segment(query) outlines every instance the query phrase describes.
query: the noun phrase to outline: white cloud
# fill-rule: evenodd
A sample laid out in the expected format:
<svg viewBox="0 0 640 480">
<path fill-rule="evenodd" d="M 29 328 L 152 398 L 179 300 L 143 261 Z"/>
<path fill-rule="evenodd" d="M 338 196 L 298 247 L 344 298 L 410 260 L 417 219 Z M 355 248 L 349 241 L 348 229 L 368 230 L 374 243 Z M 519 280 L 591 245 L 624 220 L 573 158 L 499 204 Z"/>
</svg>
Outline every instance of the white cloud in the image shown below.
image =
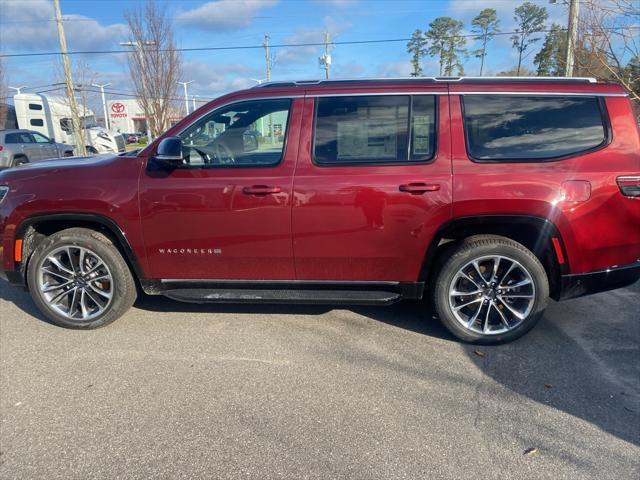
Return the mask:
<svg viewBox="0 0 640 480">
<path fill-rule="evenodd" d="M 31 0 L 26 6 L 24 2 L 1 2 L 0 10 L 3 17 L 12 21 L 4 21 L 0 30 L 0 43 L 6 51 L 24 51 L 44 49 L 51 50 L 58 50 L 58 37 L 54 11 L 52 3 L 47 0 Z M 63 16 L 65 32 L 69 50 L 90 50 L 103 49 L 112 47 L 127 36 L 128 28 L 123 24 L 102 25 L 95 19 L 81 15 L 72 14 Z"/>
<path fill-rule="evenodd" d="M 214 29 L 217 31 L 224 31 L 246 27 L 250 25 L 255 16 L 261 9 L 271 7 L 277 4 L 279 0 L 217 0 L 208 2 L 191 10 L 182 11 L 176 15 L 177 22 L 186 25 L 202 29 Z"/>
<path fill-rule="evenodd" d="M 405 77 L 410 75 L 412 69 L 408 58 L 406 61 L 397 61 L 385 62 L 378 66 L 376 72 L 376 76 L 381 77 Z"/>
<path fill-rule="evenodd" d="M 324 32 L 329 32 L 334 40 L 336 35 L 350 28 L 352 23 L 345 21 L 337 21 L 331 17 L 326 16 L 323 20 L 323 26 L 314 28 L 300 29 L 293 34 L 285 38 L 283 43 L 290 44 L 304 44 L 313 43 L 318 44 L 324 42 Z M 305 46 L 293 47 L 278 49 L 275 56 L 276 65 L 281 65 L 311 63 L 317 64 L 317 59 L 323 52 L 324 47 L 320 45 Z"/>
<path fill-rule="evenodd" d="M 253 68 L 241 63 L 235 63 L 217 64 L 200 61 L 185 62 L 183 69 L 183 77 L 187 80 L 192 80 L 195 82 L 189 87 L 191 91 L 206 96 L 212 97 L 227 92 L 247 88 L 256 84 L 251 78 L 259 78 L 264 72 L 258 68 Z"/>
</svg>

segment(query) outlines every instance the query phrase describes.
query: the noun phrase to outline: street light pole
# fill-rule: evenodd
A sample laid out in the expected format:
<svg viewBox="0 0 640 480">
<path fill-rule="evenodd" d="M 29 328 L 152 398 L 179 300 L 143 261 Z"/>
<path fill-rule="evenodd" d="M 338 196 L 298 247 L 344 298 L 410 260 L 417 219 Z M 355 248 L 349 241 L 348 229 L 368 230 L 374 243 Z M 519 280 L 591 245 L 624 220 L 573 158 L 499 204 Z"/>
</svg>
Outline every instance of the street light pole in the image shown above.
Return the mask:
<svg viewBox="0 0 640 480">
<path fill-rule="evenodd" d="M 148 93 L 145 71 L 145 64 L 143 50 L 144 46 L 151 46 L 156 45 L 156 41 L 130 41 L 128 42 L 120 42 L 120 46 L 134 47 L 136 52 L 137 53 L 141 71 L 141 77 L 143 94 L 145 97 L 142 102 L 142 103 L 147 131 L 148 144 L 153 141 L 153 134 L 149 120 L 149 117 L 147 109 L 147 102 L 152 99 L 147 98 L 149 91 Z"/>
<path fill-rule="evenodd" d="M 193 83 L 193 79 L 192 81 L 182 82 L 178 81 L 177 83 L 183 85 L 184 91 L 185 104 L 186 114 L 187 116 L 189 113 L 188 90 L 187 86 L 191 83 Z"/>
<path fill-rule="evenodd" d="M 106 83 L 108 84 L 92 84 L 92 86 L 100 88 L 102 100 L 103 110 L 105 123 L 105 127 L 109 130 L 110 129 L 110 125 L 107 113 L 107 109 L 106 104 L 104 88 L 111 85 L 111 83 Z"/>
<path fill-rule="evenodd" d="M 11 89 L 16 90 L 16 94 L 20 94 L 22 89 L 24 89 L 28 88 L 27 86 L 23 86 L 15 87 L 10 86 L 7 88 Z"/>
<path fill-rule="evenodd" d="M 192 96 L 192 101 L 193 111 L 197 110 L 196 109 L 196 97 L 200 97 L 197 94 Z"/>
</svg>

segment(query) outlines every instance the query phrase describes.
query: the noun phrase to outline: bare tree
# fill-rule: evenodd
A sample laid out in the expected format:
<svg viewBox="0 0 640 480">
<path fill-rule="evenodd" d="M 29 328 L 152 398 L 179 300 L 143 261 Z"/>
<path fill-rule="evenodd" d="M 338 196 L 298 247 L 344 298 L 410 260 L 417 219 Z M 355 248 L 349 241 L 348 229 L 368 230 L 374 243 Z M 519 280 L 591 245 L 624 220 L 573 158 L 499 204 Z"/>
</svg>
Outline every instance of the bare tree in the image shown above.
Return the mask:
<svg viewBox="0 0 640 480">
<path fill-rule="evenodd" d="M 640 16 L 640 4 L 635 0 L 582 0 L 581 13 L 578 32 L 579 44 L 576 60 L 578 70 L 585 74 L 607 79 L 615 80 L 625 87 L 637 110 L 640 105 L 640 83 L 639 70 L 636 66 L 640 55 L 640 37 L 638 27 L 638 20 Z"/>
<path fill-rule="evenodd" d="M 129 55 L 129 66 L 130 76 L 136 91 L 138 99 L 146 115 L 148 123 L 147 127 L 154 137 L 159 135 L 169 127 L 169 118 L 176 92 L 177 81 L 181 79 L 182 65 L 182 56 L 177 50 L 171 21 L 165 9 L 157 6 L 153 0 L 148 0 L 144 6 L 135 9 L 126 13 L 126 17 L 130 31 L 131 36 L 130 40 L 136 52 Z"/>
</svg>

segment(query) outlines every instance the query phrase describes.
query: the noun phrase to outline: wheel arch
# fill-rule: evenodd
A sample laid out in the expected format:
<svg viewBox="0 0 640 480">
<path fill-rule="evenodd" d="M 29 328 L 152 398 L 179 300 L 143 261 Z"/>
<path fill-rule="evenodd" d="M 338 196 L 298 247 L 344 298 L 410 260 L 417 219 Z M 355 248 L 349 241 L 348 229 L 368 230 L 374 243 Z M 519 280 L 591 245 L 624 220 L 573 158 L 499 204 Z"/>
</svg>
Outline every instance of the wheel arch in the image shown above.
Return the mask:
<svg viewBox="0 0 640 480">
<path fill-rule="evenodd" d="M 105 216 L 97 214 L 67 212 L 69 213 L 38 214 L 27 217 L 21 222 L 16 230 L 16 239 L 22 239 L 22 260 L 20 264 L 20 271 L 22 278 L 26 280 L 26 269 L 31 256 L 35 249 L 44 238 L 59 231 L 74 227 L 91 229 L 105 234 L 119 251 L 138 281 L 142 279 L 144 275 L 139 262 L 124 232 L 115 221 Z"/>
<path fill-rule="evenodd" d="M 560 290 L 560 276 L 569 272 L 569 265 L 565 248 L 560 232 L 554 223 L 543 217 L 524 215 L 480 215 L 471 217 L 458 217 L 447 222 L 438 229 L 427 249 L 420 272 L 420 279 L 430 286 L 439 260 L 452 248 L 466 238 L 476 235 L 500 235 L 518 242 L 525 246 L 536 255 L 544 267 L 550 282 L 550 294 L 552 298 L 558 298 Z M 557 248 L 562 255 L 562 263 L 559 263 Z M 557 240 L 557 246 L 553 245 Z"/>
</svg>

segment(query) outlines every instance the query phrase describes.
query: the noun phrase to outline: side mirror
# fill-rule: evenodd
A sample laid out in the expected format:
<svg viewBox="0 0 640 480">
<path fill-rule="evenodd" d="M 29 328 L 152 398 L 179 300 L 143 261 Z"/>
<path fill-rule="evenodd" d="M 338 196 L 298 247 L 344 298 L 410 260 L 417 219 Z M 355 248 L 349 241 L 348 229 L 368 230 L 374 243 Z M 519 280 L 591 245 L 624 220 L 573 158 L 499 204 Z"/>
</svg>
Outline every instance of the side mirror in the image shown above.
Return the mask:
<svg viewBox="0 0 640 480">
<path fill-rule="evenodd" d="M 166 137 L 159 143 L 154 160 L 163 166 L 175 168 L 183 164 L 182 140 L 178 137 Z"/>
</svg>

